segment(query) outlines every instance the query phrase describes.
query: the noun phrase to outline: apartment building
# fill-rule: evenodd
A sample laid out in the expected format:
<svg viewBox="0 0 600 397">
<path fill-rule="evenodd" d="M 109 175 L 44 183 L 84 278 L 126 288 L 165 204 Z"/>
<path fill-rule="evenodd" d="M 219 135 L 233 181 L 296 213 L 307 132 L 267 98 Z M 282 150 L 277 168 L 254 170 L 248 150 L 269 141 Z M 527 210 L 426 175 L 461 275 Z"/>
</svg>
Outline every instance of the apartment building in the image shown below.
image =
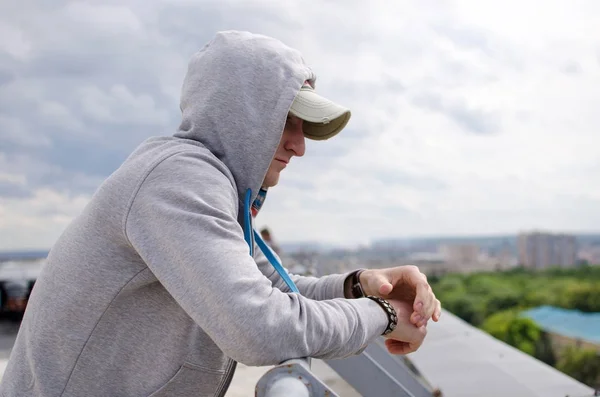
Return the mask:
<svg viewBox="0 0 600 397">
<path fill-rule="evenodd" d="M 575 266 L 577 259 L 577 246 L 575 236 L 566 234 L 556 234 L 540 232 L 519 233 L 518 240 L 518 256 L 520 264 L 528 268 L 532 268 L 541 269 L 553 266 L 568 267 Z"/>
</svg>

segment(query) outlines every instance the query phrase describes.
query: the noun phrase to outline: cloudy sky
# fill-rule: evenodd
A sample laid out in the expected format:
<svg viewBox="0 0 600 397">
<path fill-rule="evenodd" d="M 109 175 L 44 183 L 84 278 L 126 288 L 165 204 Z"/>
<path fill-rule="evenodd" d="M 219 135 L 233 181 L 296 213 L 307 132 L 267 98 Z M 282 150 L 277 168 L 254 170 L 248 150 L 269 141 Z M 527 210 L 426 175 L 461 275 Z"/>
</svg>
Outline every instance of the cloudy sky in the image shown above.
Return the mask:
<svg viewBox="0 0 600 397">
<path fill-rule="evenodd" d="M 320 92 L 352 108 L 350 127 L 332 141 L 307 144 L 307 156 L 290 164 L 257 220 L 259 225 L 269 225 L 279 241 L 317 240 L 345 244 L 363 243 L 385 237 L 514 233 L 534 228 L 561 231 L 600 231 L 600 1 L 471 1 L 305 0 L 301 2 L 198 0 L 69 1 L 24 0 L 0 2 L 0 249 L 49 248 L 70 220 L 80 212 L 100 183 L 147 137 L 172 134 L 179 124 L 179 92 L 189 57 L 221 30 L 234 29 L 269 34 L 302 51 L 317 74 Z"/>
</svg>

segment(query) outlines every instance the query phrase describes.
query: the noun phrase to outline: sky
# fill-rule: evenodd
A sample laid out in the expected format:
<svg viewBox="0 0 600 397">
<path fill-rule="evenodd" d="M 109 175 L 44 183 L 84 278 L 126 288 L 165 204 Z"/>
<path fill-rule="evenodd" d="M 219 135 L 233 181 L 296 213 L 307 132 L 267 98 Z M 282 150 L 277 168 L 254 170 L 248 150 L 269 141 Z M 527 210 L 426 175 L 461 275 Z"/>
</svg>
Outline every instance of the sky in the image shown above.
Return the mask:
<svg viewBox="0 0 600 397">
<path fill-rule="evenodd" d="M 277 187 L 271 190 L 256 225 L 269 227 L 279 242 L 315 241 L 352 246 L 383 238 L 402 237 L 510 234 L 536 229 L 564 232 L 594 232 L 600 229 L 600 1 L 468 1 L 306 0 L 299 2 L 216 0 L 168 0 L 100 1 L 24 0 L 0 2 L 0 250 L 50 248 L 70 221 L 80 213 L 98 187 L 142 141 L 151 136 L 174 134 L 180 121 L 179 94 L 189 58 L 220 30 L 246 30 L 272 36 L 299 50 L 316 73 L 318 92 L 352 109 L 350 124 L 339 136 L 324 142 L 307 142 L 306 155 L 289 163 Z"/>
</svg>

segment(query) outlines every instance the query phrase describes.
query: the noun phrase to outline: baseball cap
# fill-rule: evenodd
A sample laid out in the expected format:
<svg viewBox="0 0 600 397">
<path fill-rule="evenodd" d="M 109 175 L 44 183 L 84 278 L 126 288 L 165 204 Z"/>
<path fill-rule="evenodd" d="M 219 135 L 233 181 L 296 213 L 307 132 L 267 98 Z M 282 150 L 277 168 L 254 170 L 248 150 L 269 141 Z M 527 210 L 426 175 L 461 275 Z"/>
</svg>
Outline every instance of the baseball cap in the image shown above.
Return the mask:
<svg viewBox="0 0 600 397">
<path fill-rule="evenodd" d="M 309 81 L 305 81 L 294 100 L 290 109 L 289 113 L 303 120 L 304 124 L 303 128 L 305 137 L 309 139 L 318 140 L 326 140 L 338 134 L 347 124 L 351 116 L 350 110 L 327 99 L 317 94 Z"/>
</svg>

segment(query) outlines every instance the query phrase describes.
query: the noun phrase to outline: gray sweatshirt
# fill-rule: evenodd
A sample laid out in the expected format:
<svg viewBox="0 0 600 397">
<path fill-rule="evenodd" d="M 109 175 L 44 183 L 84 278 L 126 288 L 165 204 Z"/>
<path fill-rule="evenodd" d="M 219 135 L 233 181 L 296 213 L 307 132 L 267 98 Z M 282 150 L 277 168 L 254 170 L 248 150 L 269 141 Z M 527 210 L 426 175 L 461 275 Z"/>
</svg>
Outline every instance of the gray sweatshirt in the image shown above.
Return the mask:
<svg viewBox="0 0 600 397">
<path fill-rule="evenodd" d="M 288 110 L 303 81 L 314 77 L 299 53 L 270 38 L 238 32 L 221 32 L 191 59 L 181 94 L 182 123 L 174 136 L 149 138 L 101 185 L 81 214 L 67 227 L 50 252 L 47 263 L 35 285 L 0 388 L 3 397 L 24 396 L 224 396 L 237 361 L 249 365 L 271 365 L 296 357 L 341 358 L 358 353 L 386 329 L 386 314 L 370 299 L 343 300 L 343 274 L 318 278 L 292 276 L 301 294 L 291 293 L 257 247 L 252 258 L 242 230 L 242 201 L 248 188 L 256 195 L 280 140 Z"/>
</svg>

